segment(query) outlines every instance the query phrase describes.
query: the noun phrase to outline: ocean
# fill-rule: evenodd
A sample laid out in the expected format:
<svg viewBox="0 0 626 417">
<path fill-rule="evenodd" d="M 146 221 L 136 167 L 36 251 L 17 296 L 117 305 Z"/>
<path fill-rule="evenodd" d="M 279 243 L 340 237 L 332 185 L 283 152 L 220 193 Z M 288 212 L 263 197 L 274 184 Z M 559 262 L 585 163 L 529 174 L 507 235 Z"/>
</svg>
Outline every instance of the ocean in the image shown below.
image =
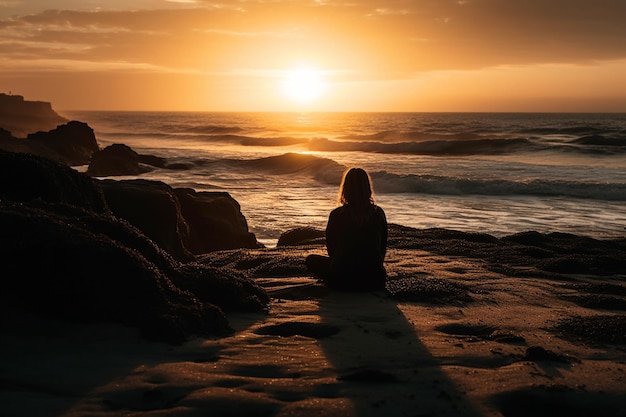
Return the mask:
<svg viewBox="0 0 626 417">
<path fill-rule="evenodd" d="M 140 176 L 147 179 L 160 180 L 174 187 L 190 187 L 198 191 L 227 191 L 239 202 L 250 229 L 261 243 L 272 248 L 282 233 L 296 227 L 325 228 L 328 213 L 335 207 L 339 182 L 345 168 L 356 166 L 365 168 L 372 177 L 376 201 L 385 211 L 389 222 L 417 228 L 444 228 L 502 236 L 531 230 L 543 233 L 560 232 L 600 238 L 625 237 L 626 230 L 626 114 L 487 113 L 269 113 L 170 112 L 60 111 L 64 117 L 89 123 L 101 147 L 122 142 L 138 152 L 166 157 L 177 169 L 156 169 Z"/>
</svg>

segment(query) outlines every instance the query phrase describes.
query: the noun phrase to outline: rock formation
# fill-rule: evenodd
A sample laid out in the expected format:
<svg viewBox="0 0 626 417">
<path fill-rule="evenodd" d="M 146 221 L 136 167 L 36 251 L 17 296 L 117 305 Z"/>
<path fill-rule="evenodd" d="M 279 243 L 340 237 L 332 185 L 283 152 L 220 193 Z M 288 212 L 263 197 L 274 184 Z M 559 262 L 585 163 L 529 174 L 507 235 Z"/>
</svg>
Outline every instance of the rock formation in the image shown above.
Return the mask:
<svg viewBox="0 0 626 417">
<path fill-rule="evenodd" d="M 73 121 L 46 132 L 39 132 L 27 135 L 27 141 L 39 144 L 43 148 L 48 149 L 51 154 L 51 158 L 62 163 L 70 165 L 84 165 L 90 162 L 93 153 L 99 150 L 93 129 L 85 123 L 77 121 Z"/>
<path fill-rule="evenodd" d="M 75 121 L 71 121 L 46 132 L 42 131 L 36 133 L 28 134 L 27 139 L 18 139 L 6 133 L 8 131 L 0 131 L 0 149 L 13 152 L 30 153 L 52 159 L 63 164 L 72 165 L 84 165 L 88 164 L 93 153 L 99 150 L 98 145 L 93 130 L 85 123 Z"/>
<path fill-rule="evenodd" d="M 189 234 L 186 244 L 187 248 L 196 255 L 219 250 L 242 248 L 257 248 L 261 245 L 257 241 L 255 235 L 249 232 L 247 221 L 241 212 L 239 203 L 226 192 L 198 192 L 189 188 L 175 188 L 174 192 L 180 203 L 182 215 L 189 226 Z"/>
<path fill-rule="evenodd" d="M 137 175 L 151 171 L 154 167 L 158 167 L 162 168 L 166 166 L 166 159 L 149 155 L 143 155 L 139 154 L 126 145 L 122 144 L 113 144 L 93 154 L 87 172 L 89 176 L 99 177 L 125 175 Z"/>
<path fill-rule="evenodd" d="M 226 192 L 204 192 L 198 193 L 191 189 L 175 189 L 162 182 L 139 179 L 118 181 L 110 179 L 104 179 L 97 182 L 103 191 L 108 205 L 116 216 L 126 220 L 139 229 L 147 236 L 177 259 L 183 261 L 192 259 L 197 255 L 218 250 L 241 248 L 256 248 L 260 246 L 254 235 L 248 231 L 248 226 L 245 218 L 241 213 L 239 204 Z"/>
<path fill-rule="evenodd" d="M 47 159 L 33 155 L 0 151 L 0 245 L 4 261 L 0 282 L 3 297 L 0 308 L 5 319 L 16 317 L 23 311 L 82 322 L 111 321 L 139 328 L 149 338 L 177 343 L 194 334 L 222 334 L 231 330 L 223 310 L 255 311 L 265 308 L 269 300 L 265 292 L 242 274 L 226 268 L 217 268 L 196 263 L 180 263 L 131 224 L 113 215 L 97 182 L 86 175 Z M 151 207 L 145 214 L 150 217 L 161 211 L 162 207 Z"/>
</svg>

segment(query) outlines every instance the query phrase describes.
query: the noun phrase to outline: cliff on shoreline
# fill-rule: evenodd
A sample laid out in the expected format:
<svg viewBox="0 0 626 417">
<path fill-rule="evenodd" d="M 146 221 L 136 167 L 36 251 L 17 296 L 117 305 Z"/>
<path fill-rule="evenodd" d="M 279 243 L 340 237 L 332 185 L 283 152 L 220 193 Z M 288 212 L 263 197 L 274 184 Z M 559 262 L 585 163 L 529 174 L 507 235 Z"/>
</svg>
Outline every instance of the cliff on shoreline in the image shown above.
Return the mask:
<svg viewBox="0 0 626 417">
<path fill-rule="evenodd" d="M 4 129 L 11 133 L 13 137 L 20 138 L 24 138 L 30 133 L 35 133 L 41 131 L 47 131 L 53 129 L 59 125 L 69 121 L 53 110 L 51 103 L 42 101 L 31 101 L 25 100 L 23 96 L 0 93 L 0 128 Z"/>
</svg>

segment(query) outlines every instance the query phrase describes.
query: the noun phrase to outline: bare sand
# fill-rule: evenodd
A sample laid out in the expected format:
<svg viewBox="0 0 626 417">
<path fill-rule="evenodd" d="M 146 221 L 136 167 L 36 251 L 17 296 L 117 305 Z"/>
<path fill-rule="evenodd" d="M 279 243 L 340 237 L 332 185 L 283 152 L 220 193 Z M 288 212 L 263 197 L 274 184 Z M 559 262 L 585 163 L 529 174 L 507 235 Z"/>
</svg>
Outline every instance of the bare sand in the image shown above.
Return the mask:
<svg viewBox="0 0 626 417">
<path fill-rule="evenodd" d="M 84 325 L 24 316 L 21 321 L 2 321 L 0 384 L 0 415 L 4 417 L 31 416 L 381 416 L 626 416 L 626 350 L 623 324 L 626 287 L 626 275 L 596 276 L 573 274 L 548 277 L 529 268 L 523 273 L 497 272 L 483 260 L 410 249 L 390 249 L 386 263 L 390 277 L 400 282 L 407 277 L 413 280 L 396 287 L 393 295 L 386 291 L 358 294 L 331 292 L 307 274 L 264 274 L 254 279 L 273 296 L 269 312 L 228 315 L 235 332 L 226 338 L 195 338 L 179 346 L 142 340 L 135 330 L 111 324 Z M 307 247 L 284 250 L 244 250 L 247 257 L 273 262 L 302 258 L 309 253 L 323 253 L 321 248 Z M 232 252 L 223 254 L 221 263 L 239 258 Z"/>
</svg>

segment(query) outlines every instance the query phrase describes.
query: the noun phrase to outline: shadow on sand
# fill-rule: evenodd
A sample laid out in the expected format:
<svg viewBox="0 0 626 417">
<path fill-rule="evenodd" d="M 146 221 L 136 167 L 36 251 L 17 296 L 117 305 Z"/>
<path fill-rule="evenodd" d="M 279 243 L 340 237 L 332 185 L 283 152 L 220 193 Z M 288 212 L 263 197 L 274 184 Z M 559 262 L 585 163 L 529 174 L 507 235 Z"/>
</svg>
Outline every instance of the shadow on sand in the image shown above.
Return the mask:
<svg viewBox="0 0 626 417">
<path fill-rule="evenodd" d="M 322 326 L 330 327 L 336 330 L 332 336 L 318 339 L 328 361 L 335 367 L 338 377 L 337 394 L 350 399 L 354 408 L 353 414 L 359 416 L 476 416 L 481 415 L 443 371 L 439 362 L 431 354 L 421 341 L 413 326 L 398 307 L 396 301 L 383 292 L 355 294 L 332 292 L 318 302 Z"/>
</svg>

